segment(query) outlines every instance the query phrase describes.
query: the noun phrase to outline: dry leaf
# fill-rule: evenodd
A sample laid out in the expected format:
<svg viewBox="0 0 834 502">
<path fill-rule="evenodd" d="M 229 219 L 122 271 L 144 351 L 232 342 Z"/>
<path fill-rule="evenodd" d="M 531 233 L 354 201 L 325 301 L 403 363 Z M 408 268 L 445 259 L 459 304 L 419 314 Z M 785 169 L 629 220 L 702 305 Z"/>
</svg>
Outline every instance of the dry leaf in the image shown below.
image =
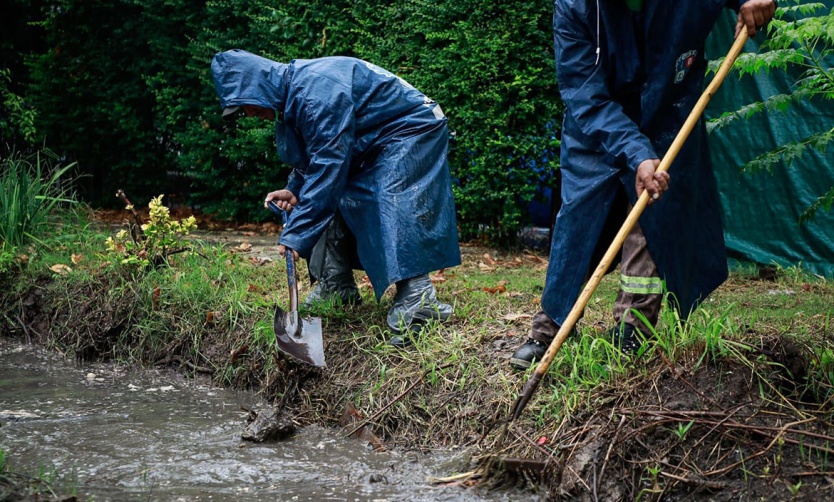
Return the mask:
<svg viewBox="0 0 834 502">
<path fill-rule="evenodd" d="M 445 282 L 447 279 L 445 275 L 445 269 L 441 269 L 441 270 L 437 272 L 434 276 L 430 276 L 430 279 L 432 283 L 438 283 Z"/>
<path fill-rule="evenodd" d="M 372 289 L 373 289 L 370 279 L 367 275 L 364 275 L 361 279 L 359 285 L 358 283 L 358 288 L 361 289 L 365 288 Z"/>
<path fill-rule="evenodd" d="M 511 322 L 523 319 L 528 319 L 532 317 L 532 315 L 528 314 L 510 313 L 504 316 L 504 320 Z"/>
<path fill-rule="evenodd" d="M 267 257 L 261 257 L 254 256 L 250 257 L 250 259 L 251 263 L 255 266 L 262 266 L 273 261 L 271 258 Z"/>
<path fill-rule="evenodd" d="M 75 264 L 77 265 L 78 264 L 83 260 L 83 255 L 81 254 L 71 254 L 71 261 Z"/>
<path fill-rule="evenodd" d="M 155 309 L 157 306 L 161 291 L 159 287 L 157 286 L 154 290 L 152 294 L 152 304 Z"/>
<path fill-rule="evenodd" d="M 496 261 L 492 259 L 489 253 L 485 253 L 483 256 L 484 260 L 488 266 L 493 266 L 496 264 Z"/>
<path fill-rule="evenodd" d="M 499 282 L 496 286 L 491 288 L 489 287 L 484 287 L 483 290 L 491 294 L 502 293 L 506 292 L 506 281 L 499 281 Z"/>
<path fill-rule="evenodd" d="M 257 233 L 253 231 L 245 231 L 247 232 L 243 232 L 242 235 L 247 236 L 253 236 L 257 235 Z"/>
<path fill-rule="evenodd" d="M 252 247 L 251 243 L 245 242 L 244 242 L 239 245 L 236 249 L 242 252 L 246 252 L 250 251 Z"/>
<path fill-rule="evenodd" d="M 257 286 L 257 285 L 250 283 L 248 287 L 248 292 L 252 293 L 260 291 L 259 290 Z"/>
<path fill-rule="evenodd" d="M 52 271 L 61 275 L 65 275 L 73 270 L 69 266 L 62 264 L 57 264 L 50 267 Z"/>
<path fill-rule="evenodd" d="M 494 269 L 494 267 L 489 266 L 483 262 L 479 262 L 478 266 L 481 271 L 493 271 Z"/>
</svg>

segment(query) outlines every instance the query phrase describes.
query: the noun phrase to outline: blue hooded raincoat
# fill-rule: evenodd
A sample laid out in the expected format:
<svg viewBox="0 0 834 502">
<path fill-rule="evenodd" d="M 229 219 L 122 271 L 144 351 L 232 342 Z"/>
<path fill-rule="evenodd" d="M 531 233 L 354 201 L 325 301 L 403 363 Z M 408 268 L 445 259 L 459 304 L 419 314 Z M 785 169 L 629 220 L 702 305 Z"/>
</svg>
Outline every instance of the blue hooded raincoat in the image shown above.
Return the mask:
<svg viewBox="0 0 834 502">
<path fill-rule="evenodd" d="M 611 241 L 599 242 L 609 217 L 622 221 L 624 208 L 614 206 L 618 191 L 624 191 L 632 205 L 636 202 L 635 179 L 637 166 L 644 160 L 663 157 L 703 91 L 706 62 L 704 54 L 705 40 L 724 7 L 738 8 L 743 1 L 711 0 L 645 0 L 641 12 L 630 12 L 624 0 L 555 0 L 554 29 L 557 79 L 566 109 L 561 147 L 562 205 L 556 220 L 542 308 L 556 323 L 563 323 L 577 298 L 598 247 L 607 248 Z M 669 171 L 671 178 L 669 190 L 642 214 L 639 223 L 648 242 L 649 251 L 673 299 L 684 317 L 728 277 L 718 194 L 707 149 L 706 131 L 703 121 L 696 126 Z"/>
<path fill-rule="evenodd" d="M 438 105 L 399 77 L 366 61 L 347 57 L 330 57 L 279 63 L 238 49 L 216 54 L 211 67 L 221 107 L 252 105 L 277 110 L 276 141 L 280 158 L 294 168 L 286 187 L 299 198 L 278 241 L 308 260 L 312 250 L 338 210 L 356 238 L 358 256 L 373 285 L 378 300 L 392 283 L 460 264 L 454 203 L 446 155 L 448 140 L 447 121 Z"/>
</svg>

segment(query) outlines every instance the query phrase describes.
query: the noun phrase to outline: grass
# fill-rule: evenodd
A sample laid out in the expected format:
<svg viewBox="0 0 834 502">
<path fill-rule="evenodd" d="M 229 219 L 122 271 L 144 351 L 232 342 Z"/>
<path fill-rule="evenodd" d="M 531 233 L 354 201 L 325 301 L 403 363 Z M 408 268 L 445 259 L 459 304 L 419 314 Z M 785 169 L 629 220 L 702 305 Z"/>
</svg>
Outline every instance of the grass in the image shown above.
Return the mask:
<svg viewBox="0 0 834 502">
<path fill-rule="evenodd" d="M 56 169 L 52 167 L 56 157 L 46 152 L 40 152 L 31 156 L 21 156 L 13 153 L 8 157 L 0 160 L 0 241 L 4 247 L 19 247 L 33 240 L 38 241 L 47 224 L 49 215 L 58 204 L 72 202 L 69 196 L 69 189 L 64 178 L 61 186 L 62 178 L 72 169 L 73 164 Z"/>
<path fill-rule="evenodd" d="M 404 352 L 387 345 L 386 315 L 394 292 L 389 290 L 378 305 L 361 272 L 356 272 L 364 302 L 355 306 L 326 305 L 309 313 L 323 318 L 328 369 L 321 371 L 294 364 L 275 352 L 271 321 L 276 302 L 287 306 L 286 274 L 282 260 L 263 260 L 265 249 L 252 252 L 190 240 L 191 251 L 170 257 L 167 264 L 138 271 L 105 252 L 104 241 L 113 231 L 94 228 L 82 210 L 66 215 L 60 232 L 50 235 L 43 246 L 19 247 L 14 259 L 28 255 L 0 304 L 6 331 L 31 337 L 83 358 L 109 357 L 125 364 L 175 367 L 197 378 L 209 378 L 218 385 L 255 389 L 266 398 L 291 407 L 300 423 L 337 424 L 347 402 L 355 403 L 387 445 L 427 450 L 462 447 L 570 462 L 570 455 L 597 442 L 612 449 L 596 453 L 610 459 L 609 473 L 622 475 L 638 471 L 632 496 L 662 493 L 679 485 L 684 468 L 702 460 L 705 473 L 732 467 L 729 458 L 709 458 L 710 451 L 725 451 L 727 441 L 737 441 L 744 463 L 737 472 L 769 472 L 771 477 L 785 471 L 758 464 L 772 453 L 748 438 L 736 419 L 751 409 L 762 409 L 784 423 L 813 417 L 823 432 L 832 418 L 834 359 L 831 319 L 834 314 L 834 284 L 796 268 L 778 270 L 773 280 L 761 280 L 753 269 L 738 270 L 685 322 L 667 308 L 638 358 L 622 357 L 606 337 L 618 282 L 613 273 L 602 281 L 578 326 L 579 335 L 566 340 L 532 401 L 503 440 L 495 419 L 507 416 L 528 375 L 510 370 L 506 358 L 525 340 L 532 315 L 538 311 L 547 262 L 533 253 L 508 253 L 462 245 L 464 265 L 432 276 L 441 300 L 453 303 L 456 311 L 449 323 L 430 323 L 413 348 Z M 829 442 L 809 436 L 800 442 L 786 431 L 780 456 L 799 455 L 802 461 L 827 465 Z M 745 423 L 770 438 L 768 417 L 751 412 Z M 750 402 L 750 407 L 725 416 L 723 430 L 703 410 L 720 413 Z M 28 317 L 14 297 L 31 300 L 40 313 L 36 319 Z M 652 463 L 632 464 L 630 452 L 622 448 L 635 448 Z M 655 446 L 647 450 L 622 438 L 635 438 Z M 301 266 L 301 299 L 310 290 Z M 679 449 L 685 446 L 704 458 L 687 457 Z M 668 462 L 680 457 L 678 470 L 669 471 Z M 648 434 L 654 420 L 659 432 Z"/>
</svg>

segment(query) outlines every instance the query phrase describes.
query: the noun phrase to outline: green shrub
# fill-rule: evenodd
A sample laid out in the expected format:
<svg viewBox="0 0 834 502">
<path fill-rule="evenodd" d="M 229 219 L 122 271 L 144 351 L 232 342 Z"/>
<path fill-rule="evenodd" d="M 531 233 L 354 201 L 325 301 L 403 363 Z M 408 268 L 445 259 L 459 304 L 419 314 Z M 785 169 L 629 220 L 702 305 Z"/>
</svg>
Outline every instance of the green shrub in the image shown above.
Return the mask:
<svg viewBox="0 0 834 502">
<path fill-rule="evenodd" d="M 162 194 L 149 202 L 149 222 L 141 224 L 140 228 L 134 228 L 119 231 L 115 237 L 109 237 L 106 241 L 106 246 L 108 251 L 120 256 L 122 264 L 143 268 L 151 264 L 158 265 L 164 263 L 170 255 L 182 252 L 187 249 L 183 238 L 196 228 L 196 220 L 194 216 L 190 216 L 180 221 L 172 220 L 169 209 L 162 205 Z M 128 206 L 127 210 L 133 210 L 133 206 Z"/>
</svg>

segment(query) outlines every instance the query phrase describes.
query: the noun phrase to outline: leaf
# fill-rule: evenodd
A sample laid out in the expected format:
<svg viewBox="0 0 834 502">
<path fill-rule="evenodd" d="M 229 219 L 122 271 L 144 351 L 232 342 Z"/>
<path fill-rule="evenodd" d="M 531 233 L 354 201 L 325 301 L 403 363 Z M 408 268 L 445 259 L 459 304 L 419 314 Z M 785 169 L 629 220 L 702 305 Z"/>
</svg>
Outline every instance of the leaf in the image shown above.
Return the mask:
<svg viewBox="0 0 834 502">
<path fill-rule="evenodd" d="M 445 269 L 440 269 L 435 275 L 431 276 L 430 277 L 431 282 L 436 284 L 437 283 L 447 282 L 446 281 L 447 279 L 445 275 Z"/>
<path fill-rule="evenodd" d="M 71 254 L 71 260 L 74 264 L 78 265 L 83 259 L 83 255 L 81 254 Z"/>
<path fill-rule="evenodd" d="M 253 265 L 258 267 L 264 265 L 273 261 L 272 259 L 268 257 L 264 257 L 252 256 L 251 258 L 250 256 L 250 261 Z"/>
<path fill-rule="evenodd" d="M 510 313 L 504 316 L 504 320 L 511 322 L 512 322 L 524 319 L 529 319 L 533 316 L 529 314 Z"/>
<path fill-rule="evenodd" d="M 499 281 L 499 283 L 494 287 L 484 287 L 483 290 L 491 294 L 502 293 L 506 292 L 506 281 Z"/>
<path fill-rule="evenodd" d="M 495 266 L 497 262 L 493 259 L 492 258 L 489 253 L 485 253 L 483 256 L 485 263 L 490 266 Z"/>
<path fill-rule="evenodd" d="M 251 250 L 252 246 L 252 244 L 247 242 L 244 242 L 239 245 L 236 249 L 242 252 L 247 252 Z"/>
<path fill-rule="evenodd" d="M 50 270 L 61 275 L 65 275 L 72 271 L 72 270 L 69 266 L 62 264 L 57 264 L 50 267 Z"/>
<path fill-rule="evenodd" d="M 250 283 L 248 287 L 248 292 L 252 293 L 260 291 L 257 285 Z"/>
<path fill-rule="evenodd" d="M 542 436 L 538 438 L 536 442 L 537 445 L 541 446 L 545 445 L 548 441 L 548 439 L 546 436 Z"/>
<path fill-rule="evenodd" d="M 494 270 L 494 267 L 492 267 L 488 265 L 483 262 L 479 262 L 478 265 L 478 266 L 480 270 L 485 272 Z"/>
</svg>

